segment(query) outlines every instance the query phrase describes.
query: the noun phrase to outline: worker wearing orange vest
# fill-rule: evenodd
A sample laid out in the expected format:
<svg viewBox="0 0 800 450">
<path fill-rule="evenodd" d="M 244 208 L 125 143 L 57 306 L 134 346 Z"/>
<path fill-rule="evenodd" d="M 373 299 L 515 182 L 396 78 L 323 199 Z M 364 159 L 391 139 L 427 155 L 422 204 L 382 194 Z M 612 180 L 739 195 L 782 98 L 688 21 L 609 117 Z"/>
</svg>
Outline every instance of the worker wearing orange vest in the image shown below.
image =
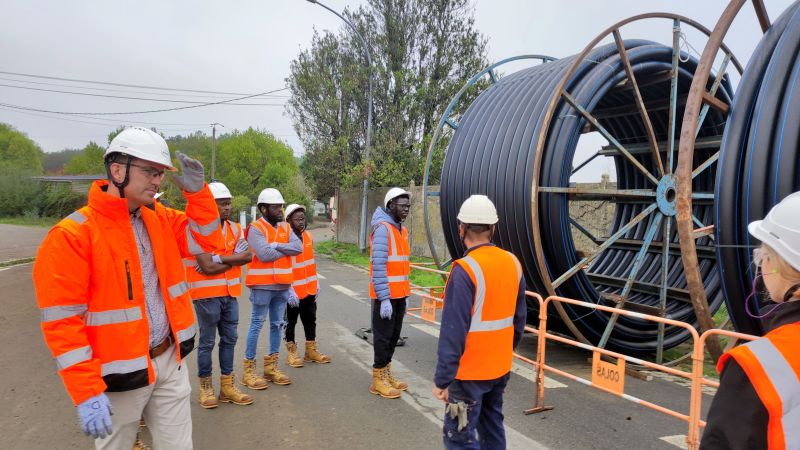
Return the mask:
<svg viewBox="0 0 800 450">
<path fill-rule="evenodd" d="M 521 265 L 514 255 L 491 244 L 498 218 L 494 204 L 485 195 L 472 195 L 462 205 L 458 214 L 459 232 L 465 251 L 464 257 L 455 261 L 446 285 L 433 394 L 446 403 L 443 432 L 444 447 L 448 449 L 505 449 L 506 445 L 503 423 L 503 394 L 512 366 L 513 351 L 523 335 L 526 317 L 525 285 Z"/>
<path fill-rule="evenodd" d="M 56 360 L 60 375 L 77 410 L 84 432 L 94 437 L 96 448 L 132 448 L 141 416 L 147 420 L 157 448 L 192 449 L 192 429 L 189 398 L 191 390 L 186 370 L 180 370 L 183 358 L 193 349 L 196 328 L 181 258 L 193 254 L 217 252 L 222 244 L 217 209 L 210 191 L 205 185 L 203 167 L 199 162 L 178 153 L 183 175 L 171 177 L 182 190 L 187 200 L 186 214 L 156 204 L 153 210 L 141 207 L 152 204 L 167 170 L 174 170 L 167 144 L 160 135 L 144 128 L 128 128 L 119 133 L 104 152 L 108 181 L 96 181 L 89 190 L 88 205 L 76 211 L 53 227 L 39 249 L 33 271 L 34 281 L 45 340 Z"/>
<path fill-rule="evenodd" d="M 250 290 L 250 298 L 253 308 L 246 343 L 243 380 L 243 384 L 252 389 L 258 390 L 267 388 L 267 381 L 280 385 L 288 385 L 292 380 L 278 369 L 279 352 L 285 323 L 285 313 L 291 285 L 294 280 L 292 269 L 292 257 L 302 253 L 302 242 L 291 230 L 289 224 L 284 221 L 283 210 L 284 200 L 278 189 L 266 188 L 258 195 L 257 205 L 263 217 L 248 226 L 246 233 L 247 242 L 255 256 L 247 271 L 245 282 Z M 264 356 L 264 377 L 257 376 L 255 359 L 259 334 L 268 315 L 270 320 L 269 353 Z"/>
<path fill-rule="evenodd" d="M 762 338 L 734 348 L 721 357 L 717 367 L 720 374 L 720 386 L 711 405 L 701 445 L 701 449 L 768 449 L 773 450 L 800 449 L 800 223 L 797 218 L 800 207 L 800 191 L 787 197 L 771 209 L 766 218 L 749 224 L 748 229 L 751 235 L 761 241 L 762 246 L 754 251 L 753 260 L 757 270 L 752 293 L 746 300 L 746 310 L 753 318 L 762 318 L 764 329 L 768 331 Z M 769 293 L 769 301 L 761 306 L 759 311 L 751 313 L 750 298 L 758 305 L 757 285 L 760 278 Z"/>
<path fill-rule="evenodd" d="M 288 325 L 286 330 L 287 364 L 292 367 L 303 367 L 304 362 L 327 363 L 332 362 L 330 357 L 318 351 L 316 344 L 316 314 L 317 308 L 316 301 L 319 290 L 313 247 L 313 240 L 310 234 L 306 230 L 305 207 L 297 204 L 290 204 L 286 210 L 287 221 L 291 227 L 294 234 L 302 241 L 303 253 L 292 257 L 293 277 L 292 289 L 289 293 L 287 312 Z M 295 340 L 295 329 L 298 317 L 301 319 L 305 334 L 305 353 L 303 358 L 299 357 Z"/>
<path fill-rule="evenodd" d="M 369 389 L 371 393 L 387 398 L 399 398 L 402 390 L 409 388 L 407 384 L 396 379 L 391 370 L 391 361 L 401 333 L 407 298 L 410 294 L 410 252 L 407 229 L 401 225 L 409 214 L 411 194 L 403 189 L 395 187 L 390 189 L 385 196 L 383 206 L 377 208 L 371 220 L 372 230 L 370 244 L 370 296 L 372 300 L 372 326 L 374 357 L 372 382 Z"/>
<path fill-rule="evenodd" d="M 217 254 L 204 253 L 193 258 L 185 258 L 186 276 L 194 306 L 199 327 L 198 364 L 199 390 L 199 405 L 207 409 L 217 408 L 219 402 L 226 402 L 241 405 L 253 404 L 252 396 L 242 393 L 234 384 L 233 363 L 233 355 L 237 337 L 239 310 L 237 298 L 242 292 L 241 284 L 242 266 L 253 260 L 241 227 L 238 223 L 230 221 L 232 195 L 227 187 L 221 182 L 210 182 L 209 187 L 214 197 L 218 208 L 225 250 Z M 220 393 L 218 399 L 215 395 L 212 380 L 212 352 L 215 344 L 217 328 L 220 333 L 219 347 L 220 381 Z"/>
</svg>

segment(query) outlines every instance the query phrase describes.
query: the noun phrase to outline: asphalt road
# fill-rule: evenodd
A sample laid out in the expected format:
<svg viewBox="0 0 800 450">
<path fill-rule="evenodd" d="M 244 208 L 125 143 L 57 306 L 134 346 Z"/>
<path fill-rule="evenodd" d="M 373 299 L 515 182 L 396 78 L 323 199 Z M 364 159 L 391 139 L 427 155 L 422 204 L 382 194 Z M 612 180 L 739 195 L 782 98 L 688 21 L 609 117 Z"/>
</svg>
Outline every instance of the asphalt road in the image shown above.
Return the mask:
<svg viewBox="0 0 800 450">
<path fill-rule="evenodd" d="M 369 325 L 369 301 L 367 297 L 367 276 L 362 270 L 340 265 L 319 256 L 318 263 L 321 281 L 318 315 L 318 341 L 321 350 L 333 357 L 333 363 L 325 365 L 308 364 L 299 370 L 285 365 L 285 348 L 281 354 L 281 366 L 293 379 L 291 386 L 272 386 L 264 391 L 250 391 L 257 401 L 248 407 L 223 404 L 215 410 L 204 410 L 197 405 L 196 351 L 186 359 L 193 383 L 192 410 L 196 449 L 243 449 L 258 446 L 299 448 L 396 449 L 441 449 L 441 422 L 444 406 L 431 395 L 438 332 L 436 326 L 408 316 L 403 335 L 408 337 L 408 346 L 398 348 L 393 368 L 411 386 L 399 401 L 382 399 L 368 393 L 372 352 L 370 344 L 354 335 L 355 330 Z M 43 342 L 31 278 L 31 264 L 0 269 L 0 290 L 4 307 L 0 310 L 0 341 L 4 342 L 0 355 L 5 364 L 0 429 L 4 448 L 92 448 L 91 441 L 80 432 L 75 412 L 56 373 L 55 364 Z M 529 367 L 518 364 L 505 394 L 505 413 L 509 448 L 596 449 L 675 449 L 687 431 L 686 423 L 592 388 L 564 379 L 547 379 L 546 403 L 556 409 L 527 417 L 521 412 L 532 405 L 534 388 Z M 626 393 L 681 411 L 688 412 L 689 388 L 661 379 L 646 382 L 626 377 Z M 588 353 L 548 343 L 548 363 L 583 377 L 589 376 Z M 240 301 L 239 343 L 236 350 L 235 370 L 239 373 L 251 308 L 245 292 Z M 535 337 L 526 335 L 519 351 L 531 358 L 535 352 Z M 266 351 L 268 338 L 264 329 L 259 344 L 259 355 Z M 302 325 L 298 325 L 297 336 L 301 341 Z"/>
</svg>

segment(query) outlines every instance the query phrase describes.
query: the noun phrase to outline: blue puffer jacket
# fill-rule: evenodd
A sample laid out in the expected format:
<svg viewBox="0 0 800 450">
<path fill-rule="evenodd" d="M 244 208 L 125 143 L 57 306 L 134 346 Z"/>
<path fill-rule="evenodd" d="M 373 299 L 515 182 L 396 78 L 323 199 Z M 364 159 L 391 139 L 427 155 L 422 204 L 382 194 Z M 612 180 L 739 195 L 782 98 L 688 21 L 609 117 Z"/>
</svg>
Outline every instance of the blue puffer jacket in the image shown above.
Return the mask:
<svg viewBox="0 0 800 450">
<path fill-rule="evenodd" d="M 378 300 L 386 300 L 390 299 L 390 292 L 386 266 L 387 265 L 389 240 L 388 231 L 385 226 L 381 225 L 381 222 L 387 222 L 402 231 L 402 225 L 397 223 L 387 211 L 382 207 L 377 207 L 374 213 L 371 222 L 372 229 L 371 242 L 372 248 L 370 262 L 372 269 L 372 281 Z"/>
</svg>

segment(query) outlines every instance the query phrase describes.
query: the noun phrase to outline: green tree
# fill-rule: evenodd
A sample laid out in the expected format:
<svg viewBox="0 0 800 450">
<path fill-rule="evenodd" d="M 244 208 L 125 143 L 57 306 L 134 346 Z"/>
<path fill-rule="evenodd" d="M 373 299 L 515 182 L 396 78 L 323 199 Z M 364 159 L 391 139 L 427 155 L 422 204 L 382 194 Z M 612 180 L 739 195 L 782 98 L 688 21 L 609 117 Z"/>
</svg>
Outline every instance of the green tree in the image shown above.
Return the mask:
<svg viewBox="0 0 800 450">
<path fill-rule="evenodd" d="M 366 168 L 362 159 L 366 133 L 368 76 L 360 40 L 346 27 L 338 33 L 315 33 L 310 48 L 301 52 L 291 65 L 291 74 L 287 80 L 291 93 L 288 109 L 307 154 L 302 168 L 315 194 L 320 197 L 330 196 L 336 187 L 356 186 L 367 172 L 372 183 L 384 185 L 406 185 L 412 180 L 421 184 L 427 144 L 449 101 L 467 79 L 486 65 L 486 39 L 476 30 L 470 0 L 369 0 L 368 5 L 344 13 L 368 40 L 373 60 L 374 104 L 372 163 Z M 457 117 L 485 85 L 466 94 L 454 112 Z M 443 153 L 438 151 L 434 165 L 440 164 Z M 435 182 L 440 174 L 432 173 Z"/>
<path fill-rule="evenodd" d="M 39 175 L 43 173 L 43 153 L 39 146 L 25 135 L 8 124 L 0 123 L 0 174 L 6 174 L 19 173 Z"/>
<path fill-rule="evenodd" d="M 79 153 L 75 155 L 68 161 L 64 167 L 64 173 L 71 175 L 86 175 L 101 174 L 105 173 L 104 162 L 104 157 L 105 149 L 92 141 Z"/>
</svg>

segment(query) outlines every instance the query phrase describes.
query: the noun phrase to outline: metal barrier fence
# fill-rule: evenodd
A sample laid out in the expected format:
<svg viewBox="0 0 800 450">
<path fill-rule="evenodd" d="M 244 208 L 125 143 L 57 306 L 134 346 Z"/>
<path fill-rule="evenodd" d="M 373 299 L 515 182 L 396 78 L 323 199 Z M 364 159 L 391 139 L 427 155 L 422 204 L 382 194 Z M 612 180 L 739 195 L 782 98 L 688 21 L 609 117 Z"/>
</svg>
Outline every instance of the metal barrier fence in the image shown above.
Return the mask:
<svg viewBox="0 0 800 450">
<path fill-rule="evenodd" d="M 526 291 L 527 295 L 539 303 L 539 328 L 525 326 L 526 331 L 537 335 L 537 353 L 535 361 L 514 352 L 514 358 L 532 365 L 534 369 L 536 389 L 533 408 L 525 410 L 525 414 L 533 414 L 555 408 L 545 405 L 545 371 L 618 396 L 632 402 L 687 422 L 688 428 L 686 441 L 689 449 L 693 450 L 699 448 L 700 430 L 706 423 L 701 419 L 702 391 L 703 386 L 719 387 L 719 383 L 704 376 L 705 344 L 709 337 L 719 335 L 742 340 L 753 340 L 759 337 L 720 329 L 709 330 L 700 335 L 694 327 L 684 322 L 583 301 L 555 296 L 544 299 L 537 293 Z M 692 371 L 688 372 L 584 343 L 562 336 L 547 332 L 547 308 L 553 302 L 559 302 L 619 315 L 686 329 L 692 338 Z M 689 410 L 687 414 L 624 393 L 625 361 L 689 380 L 691 384 Z M 591 381 L 545 364 L 547 339 L 593 352 L 592 377 Z M 435 311 L 443 306 L 443 287 L 433 288 L 414 286 L 411 293 L 423 299 L 420 308 L 409 308 L 409 315 L 438 325 Z M 448 272 L 414 264 L 412 269 L 437 273 L 446 277 Z M 602 356 L 615 358 L 618 362 L 612 363 L 603 360 Z"/>
</svg>

